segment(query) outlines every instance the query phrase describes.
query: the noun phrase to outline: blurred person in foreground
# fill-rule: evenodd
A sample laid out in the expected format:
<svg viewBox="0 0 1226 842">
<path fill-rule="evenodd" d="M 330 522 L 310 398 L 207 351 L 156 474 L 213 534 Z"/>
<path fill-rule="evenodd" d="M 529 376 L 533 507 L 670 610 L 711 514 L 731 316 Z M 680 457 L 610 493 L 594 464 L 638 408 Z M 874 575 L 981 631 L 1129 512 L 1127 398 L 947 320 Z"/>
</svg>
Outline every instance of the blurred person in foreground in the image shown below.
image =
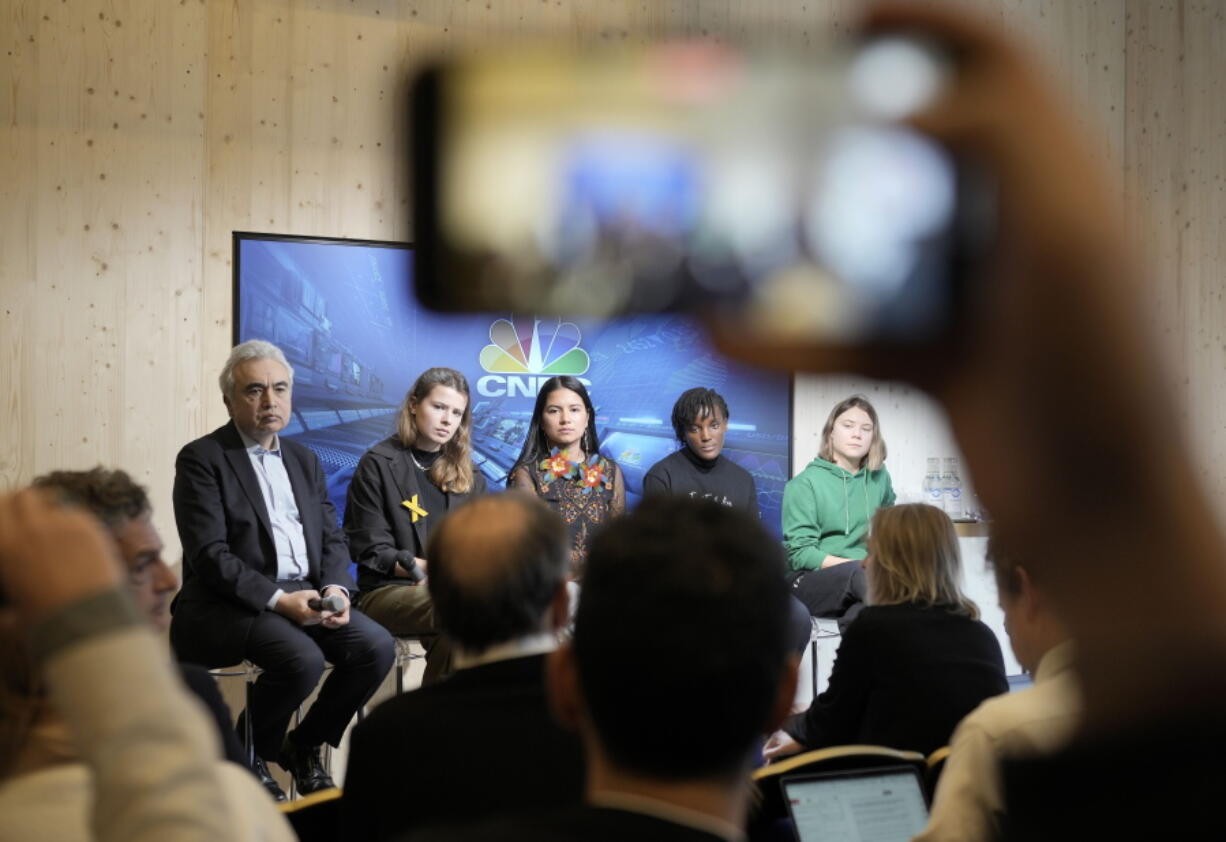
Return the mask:
<svg viewBox="0 0 1226 842">
<path fill-rule="evenodd" d="M 986 699 L 1007 691 L 1001 649 L 992 631 L 980 621 L 977 605 L 960 591 L 962 568 L 958 541 L 952 522 L 942 510 L 926 504 L 905 504 L 879 509 L 872 518 L 872 533 L 865 562 L 868 604 L 844 633 L 826 691 L 817 697 L 807 711 L 792 716 L 766 746 L 767 757 L 783 756 L 805 750 L 852 744 L 870 744 L 928 754 L 947 744 L 959 721 Z"/>
<path fill-rule="evenodd" d="M 955 729 L 948 757 L 937 788 L 928 825 L 915 842 L 951 842 L 1001 839 L 1004 810 L 1001 796 L 1000 765 L 1004 759 L 1048 754 L 1068 743 L 1077 724 L 1080 711 L 1080 695 L 1073 673 L 1073 644 L 1064 623 L 1053 612 L 1050 600 L 1028 569 L 993 540 L 989 546 L 989 558 L 994 570 L 1001 608 L 1012 648 L 1021 666 L 1035 677 L 1032 687 L 989 700 L 970 713 Z"/>
<path fill-rule="evenodd" d="M 956 354 L 948 345 L 900 350 L 817 347 L 805 342 L 768 342 L 716 326 L 717 346 L 745 361 L 802 371 L 855 373 L 918 384 L 942 401 L 997 536 L 1032 566 L 1079 646 L 1076 670 L 1084 692 L 1084 722 L 1073 746 L 1048 758 L 1009 762 L 1003 772 L 1009 839 L 1174 838 L 1181 834 L 1224 835 L 1226 818 L 1218 805 L 1226 780 L 1220 751 L 1226 744 L 1226 543 L 1197 476 L 1153 340 L 1138 309 L 1145 262 L 1135 253 L 1117 197 L 1099 162 L 1105 154 L 1083 136 L 1070 108 L 1021 49 L 994 27 L 956 10 L 906 3 L 875 7 L 864 29 L 871 34 L 919 33 L 939 42 L 955 63 L 953 86 L 913 123 L 989 167 L 998 184 L 998 238 L 992 253 L 973 275 L 973 299 Z"/>
<path fill-rule="evenodd" d="M 169 602 L 179 585 L 177 576 L 162 557 L 163 543 L 152 521 L 152 508 L 145 489 L 122 470 L 109 470 L 100 466 L 88 471 L 57 471 L 35 478 L 32 485 L 58 496 L 61 500 L 81 506 L 101 521 L 114 539 L 127 571 L 127 584 L 137 607 L 157 633 L 165 633 L 170 623 Z M 208 670 L 198 665 L 178 663 L 179 672 L 186 685 L 208 709 L 214 720 L 226 758 L 248 768 L 247 757 L 234 731 L 230 712 Z"/>
<path fill-rule="evenodd" d="M 725 842 L 742 838 L 748 802 L 748 774 L 762 741 L 786 716 L 795 690 L 797 657 L 789 652 L 783 551 L 750 515 L 706 501 L 664 497 L 645 501 L 632 513 L 609 524 L 592 542 L 572 639 L 550 655 L 547 672 L 548 691 L 556 716 L 579 731 L 587 757 L 586 803 L 582 806 L 519 816 L 467 828 L 441 829 L 409 838 L 428 840 L 663 840 Z"/>
<path fill-rule="evenodd" d="M 352 733 L 344 799 L 344 824 L 349 840 L 386 839 L 408 829 L 514 811 L 580 803 L 585 769 L 577 735 L 560 727 L 550 716 L 544 689 L 545 663 L 569 617 L 566 573 L 570 563 L 569 534 L 562 519 L 540 501 L 526 495 L 502 494 L 477 498 L 437 522 L 429 544 L 431 592 L 438 625 L 454 644 L 454 674 L 379 705 Z"/>
<path fill-rule="evenodd" d="M 91 515 L 56 503 L 42 491 L 28 490 L 0 497 L 0 771 L 0 840 L 99 840 L 103 842 L 174 842 L 217 839 L 290 842 L 295 834 L 256 781 L 236 764 L 220 761 L 216 739 L 204 710 L 189 696 L 172 669 L 164 643 L 156 638 L 134 601 L 113 542 Z M 52 730 L 64 734 L 72 756 L 51 757 L 30 749 L 30 744 Z"/>
</svg>

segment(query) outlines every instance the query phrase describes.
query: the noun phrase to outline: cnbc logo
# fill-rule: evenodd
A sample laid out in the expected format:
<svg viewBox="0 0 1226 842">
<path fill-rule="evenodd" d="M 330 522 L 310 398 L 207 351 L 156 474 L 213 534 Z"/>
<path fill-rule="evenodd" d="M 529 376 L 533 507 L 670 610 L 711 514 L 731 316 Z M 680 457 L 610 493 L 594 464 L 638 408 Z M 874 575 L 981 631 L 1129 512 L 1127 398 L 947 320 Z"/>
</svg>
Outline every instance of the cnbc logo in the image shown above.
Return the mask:
<svg viewBox="0 0 1226 842">
<path fill-rule="evenodd" d="M 580 377 L 588 371 L 591 357 L 580 345 L 581 333 L 575 324 L 558 320 L 513 319 L 497 319 L 490 327 L 490 344 L 482 349 L 479 359 L 482 368 L 489 373 L 478 380 L 477 392 L 484 397 L 535 397 L 542 383 L 556 374 L 576 376 L 587 386 L 590 382 Z"/>
</svg>

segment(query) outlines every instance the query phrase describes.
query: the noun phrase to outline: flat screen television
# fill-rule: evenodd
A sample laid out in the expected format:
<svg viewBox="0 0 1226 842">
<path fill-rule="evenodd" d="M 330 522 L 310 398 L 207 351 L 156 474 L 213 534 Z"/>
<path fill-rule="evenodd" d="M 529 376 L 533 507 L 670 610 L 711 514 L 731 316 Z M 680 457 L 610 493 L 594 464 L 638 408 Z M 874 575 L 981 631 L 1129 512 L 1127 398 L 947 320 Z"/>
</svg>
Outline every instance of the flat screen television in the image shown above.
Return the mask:
<svg viewBox="0 0 1226 842">
<path fill-rule="evenodd" d="M 678 447 L 669 419 L 673 402 L 682 391 L 695 386 L 713 387 L 727 399 L 731 414 L 724 453 L 755 476 L 764 525 L 779 535 L 782 492 L 791 466 L 791 377 L 741 366 L 714 351 L 697 325 L 684 315 L 642 315 L 607 321 L 568 321 L 507 313 L 444 315 L 422 308 L 411 292 L 415 250 L 410 244 L 234 232 L 234 342 L 262 338 L 281 346 L 294 369 L 293 415 L 283 434 L 312 448 L 324 466 L 331 498 L 342 518 L 349 481 L 360 457 L 371 445 L 392 434 L 403 397 L 421 370 L 445 365 L 463 372 L 472 388 L 474 460 L 493 489 L 502 488 L 522 445 L 539 383 L 555 374 L 570 374 L 585 380 L 596 408 L 600 450 L 623 467 L 630 506 L 639 500 L 646 469 Z"/>
</svg>

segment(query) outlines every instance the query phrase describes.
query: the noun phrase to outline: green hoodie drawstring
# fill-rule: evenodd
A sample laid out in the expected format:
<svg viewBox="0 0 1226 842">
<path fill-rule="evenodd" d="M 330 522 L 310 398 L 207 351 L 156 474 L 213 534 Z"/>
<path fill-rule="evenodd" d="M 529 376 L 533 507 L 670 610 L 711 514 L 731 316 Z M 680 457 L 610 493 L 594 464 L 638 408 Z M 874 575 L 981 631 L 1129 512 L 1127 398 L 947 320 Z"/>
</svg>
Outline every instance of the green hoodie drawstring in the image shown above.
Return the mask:
<svg viewBox="0 0 1226 842">
<path fill-rule="evenodd" d="M 849 534 L 850 521 L 849 520 L 849 503 L 847 485 L 848 474 L 845 469 L 839 469 L 843 471 L 842 476 L 844 488 L 845 522 L 844 537 Z"/>
<path fill-rule="evenodd" d="M 849 497 L 847 487 L 847 482 L 850 475 L 847 471 L 840 466 L 841 476 L 843 480 L 844 490 L 844 501 L 845 521 L 844 536 L 849 535 L 850 526 L 849 505 Z M 863 478 L 862 487 L 864 497 L 866 517 L 869 513 L 869 499 L 867 491 L 867 483 L 868 469 L 862 466 L 861 473 Z M 871 517 L 868 517 L 867 528 L 868 534 L 871 534 Z"/>
</svg>

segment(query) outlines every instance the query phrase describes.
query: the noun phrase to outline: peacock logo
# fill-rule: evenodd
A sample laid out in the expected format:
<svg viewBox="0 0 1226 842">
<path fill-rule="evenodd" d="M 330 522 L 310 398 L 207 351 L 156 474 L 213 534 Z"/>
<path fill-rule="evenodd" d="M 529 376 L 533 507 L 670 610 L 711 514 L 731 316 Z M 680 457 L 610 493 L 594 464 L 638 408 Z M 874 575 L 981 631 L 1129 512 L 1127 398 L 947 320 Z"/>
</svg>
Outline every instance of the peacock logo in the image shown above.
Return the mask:
<svg viewBox="0 0 1226 842">
<path fill-rule="evenodd" d="M 491 343 L 482 349 L 479 360 L 484 371 L 497 374 L 556 376 L 561 375 L 579 376 L 586 373 L 590 366 L 590 356 L 580 347 L 581 333 L 575 324 L 558 320 L 522 319 L 498 319 L 491 325 L 489 334 Z"/>
</svg>

